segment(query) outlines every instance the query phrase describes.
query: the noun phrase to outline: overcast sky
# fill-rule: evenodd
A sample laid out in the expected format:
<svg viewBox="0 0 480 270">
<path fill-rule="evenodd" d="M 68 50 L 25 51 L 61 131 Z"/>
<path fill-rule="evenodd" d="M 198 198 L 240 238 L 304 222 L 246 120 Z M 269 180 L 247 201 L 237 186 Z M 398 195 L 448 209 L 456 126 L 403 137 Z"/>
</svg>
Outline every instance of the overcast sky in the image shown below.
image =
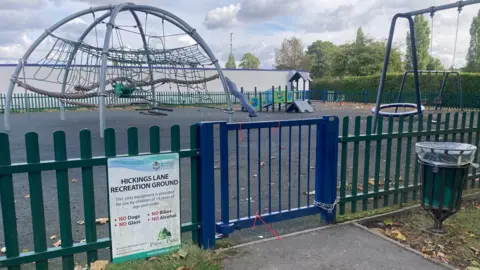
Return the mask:
<svg viewBox="0 0 480 270">
<path fill-rule="evenodd" d="M 233 49 L 237 62 L 245 52 L 251 52 L 259 58 L 263 68 L 271 68 L 274 61 L 274 52 L 279 46 L 284 38 L 295 36 L 301 39 L 306 46 L 316 40 L 328 40 L 337 44 L 354 39 L 356 29 L 361 26 L 367 34 L 379 39 L 387 38 L 392 16 L 396 13 L 454 2 L 453 0 L 276 0 L 132 0 L 138 4 L 146 4 L 158 7 L 177 15 L 197 30 L 213 51 L 222 64 L 226 61 L 229 53 L 229 35 L 233 32 Z M 114 4 L 125 2 L 120 0 L 0 0 L 0 63 L 14 63 L 20 58 L 34 40 L 47 28 L 68 15 L 95 5 Z M 456 10 L 437 12 L 434 21 L 434 43 L 433 54 L 441 59 L 447 68 L 452 65 L 452 60 L 457 14 Z M 470 38 L 469 33 L 470 24 L 480 5 L 465 7 L 460 18 L 456 66 L 460 67 L 464 64 Z M 90 15 L 72 22 L 62 29 L 63 36 L 75 41 L 92 20 Z M 402 19 L 398 24 L 395 38 L 396 44 L 405 50 L 406 23 Z M 191 43 L 187 36 L 176 36 L 173 45 L 185 45 Z M 128 39 L 128 46 L 141 47 L 141 40 Z M 161 23 L 153 22 L 152 31 L 158 34 L 161 30 Z M 132 20 L 122 16 L 118 23 L 132 24 Z M 99 26 L 98 33 L 104 32 L 105 24 Z M 179 31 L 168 28 L 166 32 L 173 34 Z M 34 57 L 41 57 L 41 49 Z"/>
</svg>

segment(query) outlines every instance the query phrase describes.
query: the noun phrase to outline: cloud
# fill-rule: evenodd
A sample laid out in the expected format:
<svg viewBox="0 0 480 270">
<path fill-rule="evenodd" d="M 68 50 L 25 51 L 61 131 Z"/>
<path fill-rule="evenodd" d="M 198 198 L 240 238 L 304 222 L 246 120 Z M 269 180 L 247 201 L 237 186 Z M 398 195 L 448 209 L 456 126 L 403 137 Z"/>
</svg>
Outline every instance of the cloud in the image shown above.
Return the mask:
<svg viewBox="0 0 480 270">
<path fill-rule="evenodd" d="M 84 3 L 96 6 L 104 5 L 108 5 L 112 4 L 112 5 L 125 3 L 130 1 L 120 0 L 72 0 L 75 2 Z M 149 0 L 136 0 L 135 3 L 136 4 L 146 4 L 154 2 L 158 2 L 159 1 Z M 56 0 L 59 1 L 68 1 L 66 0 Z"/>
<path fill-rule="evenodd" d="M 2 0 L 2 10 L 11 10 L 30 9 L 34 9 L 39 8 L 45 5 L 46 4 L 46 0 Z"/>
<path fill-rule="evenodd" d="M 19 38 L 19 33 L 16 31 L 4 31 L 0 32 L 0 46 L 7 46 L 12 44 L 12 41 L 14 41 Z"/>
<path fill-rule="evenodd" d="M 184 46 L 187 46 L 196 44 L 196 41 L 192 39 L 189 35 L 183 35 L 179 37 L 177 38 L 179 39 L 177 39 L 180 44 Z"/>
<path fill-rule="evenodd" d="M 18 59 L 22 57 L 25 52 L 32 43 L 33 41 L 26 36 L 28 35 L 20 35 L 16 34 L 18 35 L 12 39 L 10 43 L 5 46 L 0 45 L 0 59 L 14 61 L 18 61 Z"/>
<path fill-rule="evenodd" d="M 8 11 L 4 10 L 0 10 L 0 28 L 4 31 L 20 31 L 36 29 L 43 29 L 49 26 L 47 19 L 43 13 L 39 11 L 16 11 L 12 10 Z"/>
<path fill-rule="evenodd" d="M 57 29 L 54 34 L 60 37 L 76 42 L 92 22 L 87 22 L 81 18 L 76 18 Z M 97 38 L 99 43 L 99 44 L 103 44 L 103 40 L 106 30 L 104 24 L 99 24 L 96 28 L 92 29 L 89 34 L 85 37 L 84 42 L 85 42 L 91 45 L 96 46 Z M 102 41 L 102 43 L 99 42 Z"/>
<path fill-rule="evenodd" d="M 208 12 L 203 23 L 208 29 L 226 28 L 230 28 L 234 26 L 237 22 L 237 14 L 240 8 L 240 4 L 232 5 L 216 8 Z"/>
<path fill-rule="evenodd" d="M 289 0 L 244 0 L 236 4 L 231 4 L 227 6 L 219 7 L 209 11 L 206 16 L 203 23 L 209 29 L 214 29 L 223 28 L 227 29 L 233 27 L 237 22 L 250 23 L 256 21 L 260 21 L 279 16 L 284 16 L 295 13 L 302 10 L 301 8 L 306 7 L 306 3 L 310 0 L 297 0 L 293 1 Z M 288 6 L 288 10 L 284 8 Z"/>
<path fill-rule="evenodd" d="M 309 32 L 335 32 L 344 30 L 353 27 L 357 27 L 365 23 L 369 18 L 364 16 L 357 16 L 360 14 L 355 14 L 359 7 L 352 5 L 341 5 L 334 9 L 327 10 L 317 13 L 316 19 L 307 23 L 303 23 L 302 28 Z M 362 23 L 358 23 L 361 19 Z"/>
<path fill-rule="evenodd" d="M 240 8 L 238 14 L 239 20 L 247 22 L 251 20 L 262 20 L 282 15 L 286 15 L 286 13 L 294 13 L 304 6 L 305 0 L 297 0 L 293 1 L 289 0 L 245 0 L 240 3 Z"/>
<path fill-rule="evenodd" d="M 378 0 L 228 0 L 221 1 L 214 0 L 134 0 L 138 4 L 146 4 L 164 8 L 183 19 L 196 29 L 222 63 L 226 62 L 230 50 L 229 41 L 230 32 L 234 32 L 234 55 L 238 62 L 245 52 L 251 52 L 259 58 L 263 68 L 270 68 L 274 61 L 274 50 L 280 46 L 283 39 L 295 36 L 301 38 L 305 46 L 316 40 L 328 40 L 338 44 L 355 39 L 356 28 L 361 26 L 367 34 L 378 39 L 387 38 L 391 20 L 394 14 L 428 7 L 434 5 L 452 3 L 458 0 L 398 0 L 394 1 Z M 4 62 L 11 58 L 14 62 L 28 49 L 28 45 L 40 35 L 45 29 L 62 18 L 77 11 L 96 6 L 129 2 L 124 0 L 0 0 L 2 6 L 0 26 L 0 62 Z M 451 66 L 453 52 L 457 10 L 453 10 L 438 12 L 435 17 L 434 55 L 442 60 L 446 67 Z M 472 19 L 478 12 L 478 6 L 473 6 L 462 10 L 456 63 L 458 67 L 464 60 L 470 39 L 469 30 Z M 75 41 L 93 20 L 89 14 L 62 27 L 53 33 Z M 194 43 L 187 35 L 168 37 L 166 43 L 168 48 L 188 45 Z M 399 20 L 394 41 L 405 49 L 406 20 Z M 134 48 L 142 48 L 142 43 L 137 34 L 122 33 L 124 44 Z M 163 34 L 161 20 L 149 15 L 148 34 Z M 37 48 L 30 59 L 45 57 L 52 45 L 51 41 Z M 121 25 L 133 25 L 134 21 L 126 12 L 118 17 L 117 23 Z M 105 31 L 105 23 L 97 27 L 100 47 L 102 45 Z M 175 27 L 170 27 L 166 24 L 165 35 L 173 35 L 183 31 Z M 93 30 L 86 39 L 87 44 L 96 45 L 95 32 Z M 163 47 L 159 40 L 151 39 L 151 46 Z"/>
</svg>

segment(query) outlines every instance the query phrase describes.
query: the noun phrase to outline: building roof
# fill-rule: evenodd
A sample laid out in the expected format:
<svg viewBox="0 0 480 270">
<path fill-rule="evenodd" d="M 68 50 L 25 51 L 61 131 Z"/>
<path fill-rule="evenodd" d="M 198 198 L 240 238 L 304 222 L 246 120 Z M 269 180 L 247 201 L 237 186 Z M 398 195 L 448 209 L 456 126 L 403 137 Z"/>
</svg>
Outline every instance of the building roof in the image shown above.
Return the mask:
<svg viewBox="0 0 480 270">
<path fill-rule="evenodd" d="M 307 72 L 291 70 L 289 74 L 289 82 L 296 81 L 297 81 L 301 78 L 305 81 L 312 81 L 312 80 L 309 73 Z"/>
</svg>

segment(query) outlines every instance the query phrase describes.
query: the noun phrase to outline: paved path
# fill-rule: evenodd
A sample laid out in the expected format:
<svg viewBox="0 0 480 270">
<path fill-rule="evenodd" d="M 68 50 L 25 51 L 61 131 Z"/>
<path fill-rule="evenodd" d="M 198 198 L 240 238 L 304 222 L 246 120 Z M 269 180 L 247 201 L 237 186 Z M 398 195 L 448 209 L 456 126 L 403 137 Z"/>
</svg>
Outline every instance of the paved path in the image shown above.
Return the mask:
<svg viewBox="0 0 480 270">
<path fill-rule="evenodd" d="M 410 269 L 415 270 L 420 269 L 425 270 L 446 269 L 427 260 L 421 256 L 400 247 L 382 238 L 353 225 L 341 225 L 316 231 L 284 238 L 280 240 L 270 240 L 243 247 L 236 250 L 239 254 L 228 258 L 224 262 L 225 269 L 236 269 L 243 270 L 252 269 L 259 270 L 326 269 L 366 269 L 370 270 L 379 269 Z"/>
</svg>

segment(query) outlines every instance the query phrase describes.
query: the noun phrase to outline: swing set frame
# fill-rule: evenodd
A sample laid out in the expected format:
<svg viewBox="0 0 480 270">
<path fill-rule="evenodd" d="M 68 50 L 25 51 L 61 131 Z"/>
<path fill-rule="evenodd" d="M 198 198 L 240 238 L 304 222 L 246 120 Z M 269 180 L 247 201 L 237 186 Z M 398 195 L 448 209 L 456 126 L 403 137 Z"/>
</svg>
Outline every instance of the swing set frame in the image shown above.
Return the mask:
<svg viewBox="0 0 480 270">
<path fill-rule="evenodd" d="M 434 100 L 435 110 L 442 109 L 443 105 L 442 100 L 443 102 L 443 95 L 446 85 L 449 76 L 456 78 L 456 82 L 458 93 L 459 108 L 463 109 L 463 97 L 461 80 L 460 73 L 456 71 L 450 71 L 428 70 L 418 70 L 419 75 L 427 74 L 427 82 L 431 82 L 430 81 L 431 76 L 443 75 L 442 81 L 438 95 L 436 99 Z M 397 103 L 402 102 L 403 92 L 406 80 L 408 74 L 412 74 L 414 70 L 410 70 L 405 72 L 402 79 L 399 93 L 397 99 Z M 422 100 L 422 105 L 426 106 L 428 105 L 425 100 Z"/>
<path fill-rule="evenodd" d="M 390 55 L 393 43 L 393 39 L 396 23 L 399 18 L 403 18 L 408 20 L 409 24 L 412 61 L 412 72 L 414 76 L 414 83 L 416 94 L 416 111 L 412 112 L 415 114 L 421 115 L 423 114 L 419 80 L 418 59 L 417 57 L 416 46 L 415 30 L 413 16 L 424 14 L 430 14 L 431 17 L 435 12 L 445 10 L 457 8 L 459 12 L 466 6 L 472 5 L 480 3 L 480 0 L 468 0 L 466 1 L 459 1 L 455 3 L 438 6 L 433 6 L 429 8 L 414 11 L 405 13 L 397 13 L 392 19 L 384 60 L 377 96 L 374 112 L 374 133 L 377 126 L 380 113 L 382 96 L 384 90 Z M 458 31 L 458 22 L 457 24 L 457 33 Z"/>
</svg>

